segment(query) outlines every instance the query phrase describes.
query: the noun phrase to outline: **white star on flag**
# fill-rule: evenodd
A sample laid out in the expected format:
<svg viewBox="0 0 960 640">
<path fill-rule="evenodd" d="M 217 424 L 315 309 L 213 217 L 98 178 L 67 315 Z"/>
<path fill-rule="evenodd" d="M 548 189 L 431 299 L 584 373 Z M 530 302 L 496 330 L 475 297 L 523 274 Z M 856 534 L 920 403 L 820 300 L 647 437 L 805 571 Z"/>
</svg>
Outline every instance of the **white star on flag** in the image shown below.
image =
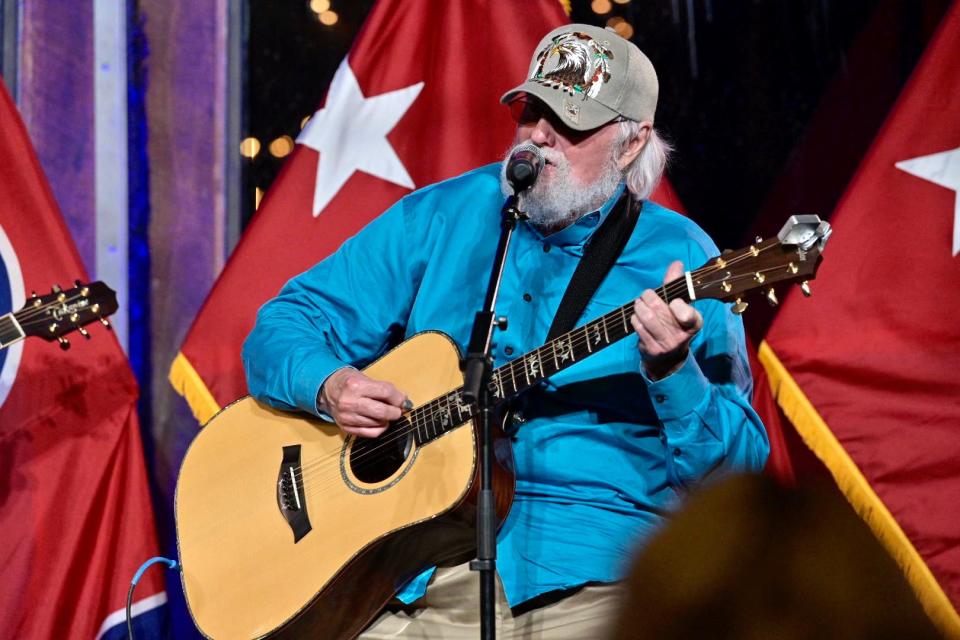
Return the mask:
<svg viewBox="0 0 960 640">
<path fill-rule="evenodd" d="M 955 191 L 954 220 L 952 250 L 952 255 L 956 256 L 960 251 L 960 147 L 952 150 L 905 160 L 894 164 L 897 168 L 918 177 Z"/>
<path fill-rule="evenodd" d="M 424 86 L 423 82 L 376 96 L 365 97 L 353 72 L 345 58 L 337 70 L 330 87 L 325 107 L 315 113 L 297 139 L 298 142 L 319 152 L 312 216 L 317 217 L 354 172 L 358 170 L 410 189 L 415 188 L 413 181 L 386 137 L 409 108 Z"/>
</svg>

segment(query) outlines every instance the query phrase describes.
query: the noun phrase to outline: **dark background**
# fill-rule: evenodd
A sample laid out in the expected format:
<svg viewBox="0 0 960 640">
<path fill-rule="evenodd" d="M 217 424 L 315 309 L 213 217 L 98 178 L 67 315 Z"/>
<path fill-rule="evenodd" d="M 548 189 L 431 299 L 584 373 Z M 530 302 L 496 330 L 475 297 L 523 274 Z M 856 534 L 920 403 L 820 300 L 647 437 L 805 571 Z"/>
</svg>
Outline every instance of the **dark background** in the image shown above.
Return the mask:
<svg viewBox="0 0 960 640">
<path fill-rule="evenodd" d="M 650 57 L 658 71 L 661 86 L 656 125 L 677 148 L 668 175 L 690 215 L 706 229 L 722 248 L 738 246 L 755 232 L 771 235 L 790 213 L 815 213 L 827 218 L 949 4 L 948 0 L 725 0 L 630 0 L 599 16 L 587 0 L 573 0 L 571 21 L 603 25 L 614 15 L 624 18 L 634 27 L 633 41 Z M 250 0 L 247 60 L 247 134 L 262 141 L 262 151 L 246 166 L 244 225 L 253 213 L 254 189 L 267 190 L 284 161 L 267 152 L 268 142 L 284 134 L 296 139 L 302 119 L 315 111 L 374 0 L 331 0 L 340 20 L 333 26 L 322 25 L 306 0 Z"/>
</svg>

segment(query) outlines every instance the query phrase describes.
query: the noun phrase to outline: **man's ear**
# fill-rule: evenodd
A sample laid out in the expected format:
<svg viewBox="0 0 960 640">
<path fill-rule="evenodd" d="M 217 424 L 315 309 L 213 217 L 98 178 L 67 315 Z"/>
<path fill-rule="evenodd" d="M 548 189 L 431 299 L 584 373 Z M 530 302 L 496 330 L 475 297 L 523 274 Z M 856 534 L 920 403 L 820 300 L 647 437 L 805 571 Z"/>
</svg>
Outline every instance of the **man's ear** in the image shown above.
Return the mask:
<svg viewBox="0 0 960 640">
<path fill-rule="evenodd" d="M 648 121 L 644 121 L 640 123 L 640 129 L 636 136 L 630 139 L 623 148 L 618 161 L 618 167 L 622 170 L 631 164 L 640 153 L 648 141 L 650 133 L 652 129 L 652 122 Z"/>
</svg>

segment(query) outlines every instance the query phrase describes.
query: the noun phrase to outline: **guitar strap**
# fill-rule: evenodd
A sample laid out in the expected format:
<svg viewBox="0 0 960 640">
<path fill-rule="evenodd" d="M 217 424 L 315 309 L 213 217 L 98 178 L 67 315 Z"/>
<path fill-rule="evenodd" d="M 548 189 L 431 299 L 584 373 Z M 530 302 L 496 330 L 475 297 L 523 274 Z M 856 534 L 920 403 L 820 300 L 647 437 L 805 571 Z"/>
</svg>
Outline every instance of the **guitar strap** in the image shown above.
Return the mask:
<svg viewBox="0 0 960 640">
<path fill-rule="evenodd" d="M 596 291 L 622 251 L 631 235 L 639 217 L 642 201 L 633 198 L 627 189 L 618 202 L 613 207 L 602 224 L 594 233 L 585 248 L 584 253 L 570 280 L 547 336 L 547 342 L 572 329 L 592 296 Z"/>
</svg>

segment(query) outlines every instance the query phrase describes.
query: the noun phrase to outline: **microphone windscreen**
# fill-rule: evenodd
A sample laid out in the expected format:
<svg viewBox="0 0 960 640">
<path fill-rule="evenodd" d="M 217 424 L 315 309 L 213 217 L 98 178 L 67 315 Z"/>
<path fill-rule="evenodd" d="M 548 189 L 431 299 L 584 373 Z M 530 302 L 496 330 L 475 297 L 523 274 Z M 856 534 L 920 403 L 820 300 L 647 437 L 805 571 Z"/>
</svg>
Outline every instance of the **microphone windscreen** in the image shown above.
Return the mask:
<svg viewBox="0 0 960 640">
<path fill-rule="evenodd" d="M 506 169 L 506 179 L 517 194 L 531 187 L 535 182 L 545 162 L 543 154 L 539 147 L 529 142 L 525 142 L 515 147 L 510 155 Z"/>
</svg>

